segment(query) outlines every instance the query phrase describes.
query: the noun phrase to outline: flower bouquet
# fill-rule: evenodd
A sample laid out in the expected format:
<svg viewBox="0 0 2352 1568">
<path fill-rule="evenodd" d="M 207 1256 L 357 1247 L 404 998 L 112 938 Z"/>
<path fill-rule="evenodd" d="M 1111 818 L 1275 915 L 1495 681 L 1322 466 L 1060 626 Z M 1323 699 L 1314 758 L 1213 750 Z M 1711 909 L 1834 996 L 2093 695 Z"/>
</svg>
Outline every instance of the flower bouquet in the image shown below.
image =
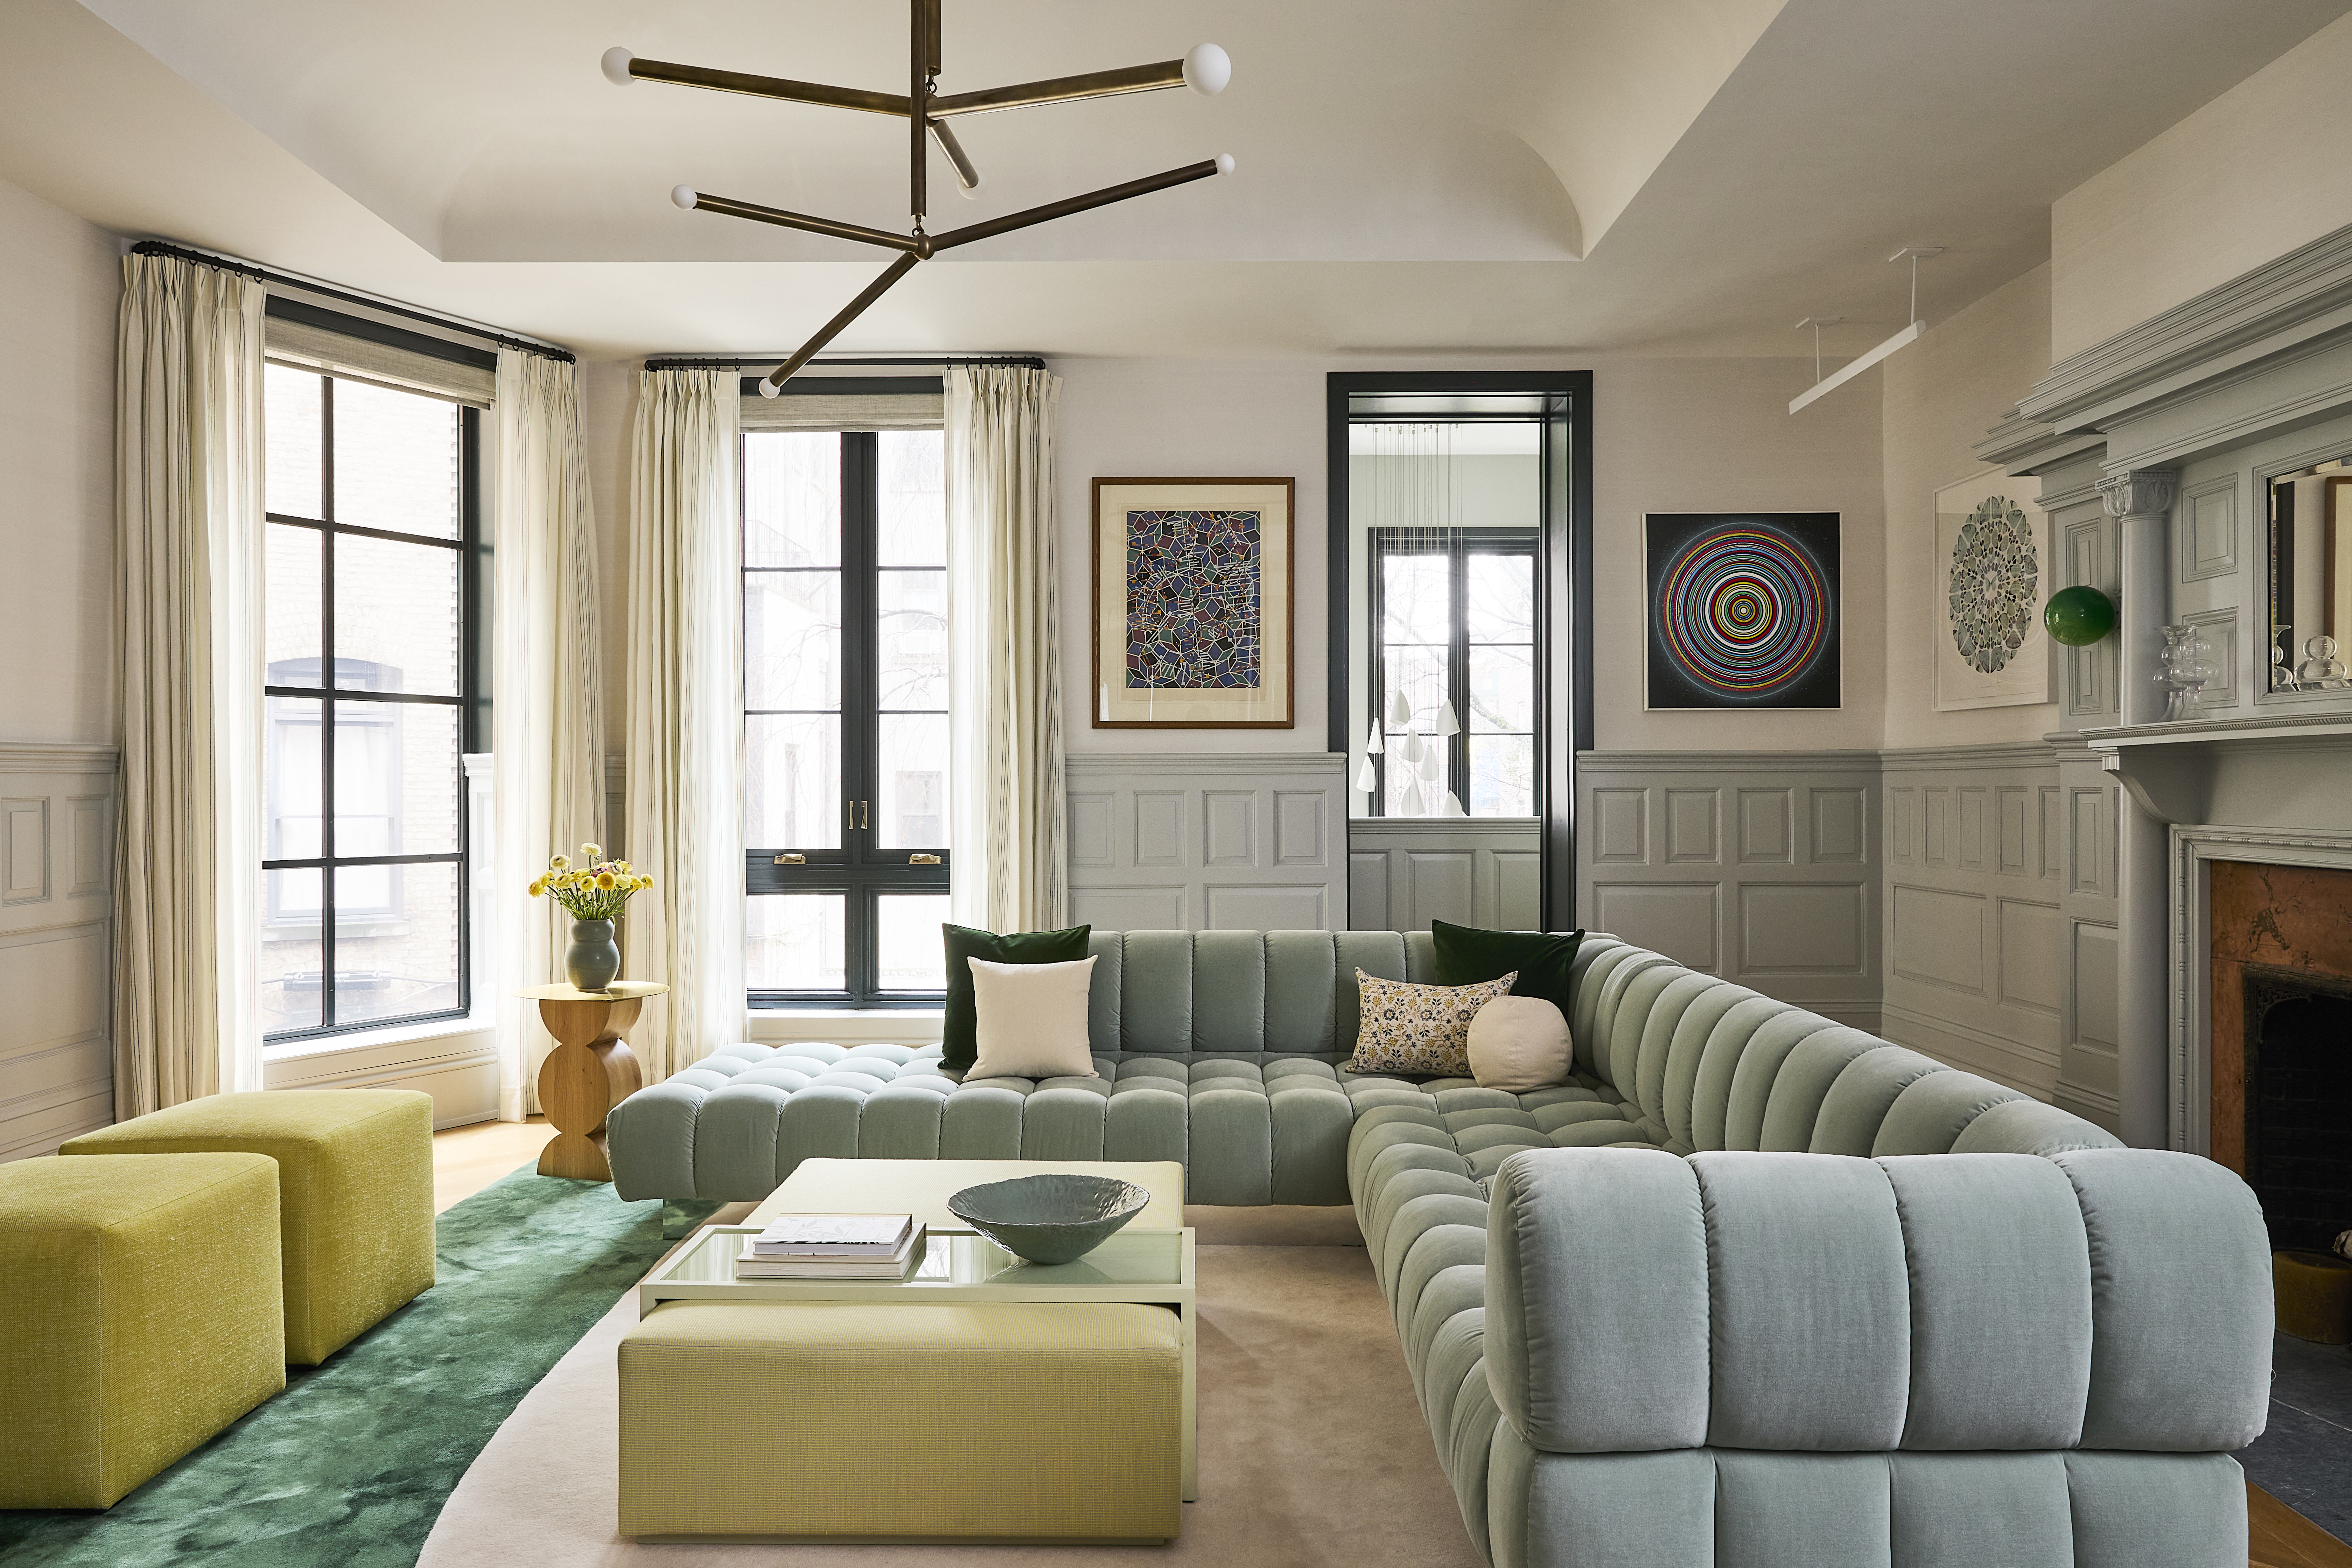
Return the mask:
<svg viewBox="0 0 2352 1568">
<path fill-rule="evenodd" d="M 559 854 L 551 858 L 549 869 L 532 881 L 528 890 L 533 898 L 548 896 L 573 916 L 572 941 L 565 959 L 570 984 L 582 991 L 601 991 L 609 986 L 619 972 L 620 959 L 613 924 L 633 893 L 653 886 L 652 877 L 635 874 L 626 860 L 606 860 L 600 846 L 585 842 L 580 847 L 583 864 L 575 867 L 568 857 Z"/>
</svg>

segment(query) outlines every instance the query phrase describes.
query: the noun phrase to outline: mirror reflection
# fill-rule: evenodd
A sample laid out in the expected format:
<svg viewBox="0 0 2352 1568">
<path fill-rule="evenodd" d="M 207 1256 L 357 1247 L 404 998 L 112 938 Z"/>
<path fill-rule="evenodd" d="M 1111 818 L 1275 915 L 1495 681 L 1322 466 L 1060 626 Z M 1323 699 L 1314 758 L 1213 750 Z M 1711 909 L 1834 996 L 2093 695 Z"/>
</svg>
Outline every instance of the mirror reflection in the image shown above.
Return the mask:
<svg viewBox="0 0 2352 1568">
<path fill-rule="evenodd" d="M 2346 457 L 2270 480 L 2270 689 L 2275 692 L 2352 688 L 2343 649 L 2352 638 L 2352 457 Z"/>
</svg>

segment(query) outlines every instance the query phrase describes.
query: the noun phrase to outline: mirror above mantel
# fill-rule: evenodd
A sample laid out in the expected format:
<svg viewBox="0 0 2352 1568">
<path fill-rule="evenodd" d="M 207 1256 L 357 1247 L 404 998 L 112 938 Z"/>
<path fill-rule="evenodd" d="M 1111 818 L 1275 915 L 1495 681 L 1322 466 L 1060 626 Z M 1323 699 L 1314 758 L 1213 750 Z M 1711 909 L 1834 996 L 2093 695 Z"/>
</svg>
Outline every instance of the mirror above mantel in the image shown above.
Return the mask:
<svg viewBox="0 0 2352 1568">
<path fill-rule="evenodd" d="M 2345 650 L 2352 646 L 2352 455 L 2269 479 L 2269 689 L 2275 692 L 2352 689 Z"/>
</svg>

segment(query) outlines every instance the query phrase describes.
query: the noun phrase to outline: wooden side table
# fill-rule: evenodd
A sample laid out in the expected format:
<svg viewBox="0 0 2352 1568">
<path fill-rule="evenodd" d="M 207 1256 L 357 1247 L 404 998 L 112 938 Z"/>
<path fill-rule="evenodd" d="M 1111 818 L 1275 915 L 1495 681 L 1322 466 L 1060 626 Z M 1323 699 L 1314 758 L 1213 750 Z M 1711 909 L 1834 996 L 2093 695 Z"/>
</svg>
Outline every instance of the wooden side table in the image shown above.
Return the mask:
<svg viewBox="0 0 2352 1568">
<path fill-rule="evenodd" d="M 605 1122 L 611 1108 L 643 1086 L 639 1065 L 622 1035 L 638 1018 L 644 999 L 667 991 L 666 984 L 617 981 L 604 991 L 583 991 L 566 984 L 524 988 L 515 994 L 537 1001 L 543 1024 L 558 1043 L 539 1071 L 538 1090 L 541 1110 L 558 1131 L 543 1151 L 536 1167 L 540 1174 L 608 1182 L 613 1178 L 606 1151 Z"/>
</svg>

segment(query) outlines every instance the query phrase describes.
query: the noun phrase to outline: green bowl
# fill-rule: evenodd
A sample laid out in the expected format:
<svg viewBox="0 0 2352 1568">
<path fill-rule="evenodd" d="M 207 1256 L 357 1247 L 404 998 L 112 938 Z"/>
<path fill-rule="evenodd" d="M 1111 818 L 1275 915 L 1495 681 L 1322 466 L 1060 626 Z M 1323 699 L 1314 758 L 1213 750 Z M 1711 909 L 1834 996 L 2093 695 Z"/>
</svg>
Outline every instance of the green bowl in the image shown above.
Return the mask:
<svg viewBox="0 0 2352 1568">
<path fill-rule="evenodd" d="M 1013 1254 L 1034 1264 L 1053 1265 L 1073 1262 L 1093 1250 L 1147 1207 L 1151 1196 L 1144 1187 L 1119 1179 L 1073 1173 L 1041 1173 L 969 1187 L 951 1194 L 947 1205 L 951 1213 Z"/>
<path fill-rule="evenodd" d="M 2116 620 L 2115 605 L 2103 592 L 2086 585 L 2074 585 L 2053 593 L 2045 605 L 2043 618 L 2048 634 L 2058 642 L 2068 647 L 2087 647 L 2097 642 L 2113 631 Z"/>
</svg>

